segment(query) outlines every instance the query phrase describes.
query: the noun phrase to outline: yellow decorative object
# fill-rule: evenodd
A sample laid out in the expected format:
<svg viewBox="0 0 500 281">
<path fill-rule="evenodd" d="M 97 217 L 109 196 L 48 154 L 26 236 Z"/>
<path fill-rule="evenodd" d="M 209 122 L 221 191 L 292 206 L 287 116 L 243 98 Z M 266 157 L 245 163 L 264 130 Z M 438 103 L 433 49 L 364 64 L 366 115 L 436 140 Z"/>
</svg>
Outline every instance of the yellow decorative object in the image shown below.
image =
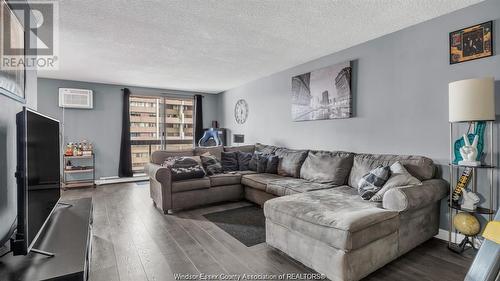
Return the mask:
<svg viewBox="0 0 500 281">
<path fill-rule="evenodd" d="M 471 214 L 466 212 L 461 212 L 456 215 L 453 220 L 454 227 L 461 233 L 467 236 L 473 236 L 477 235 L 480 231 L 480 224 L 477 218 Z"/>
<path fill-rule="evenodd" d="M 490 221 L 486 226 L 482 236 L 487 239 L 499 244 L 500 244 L 500 221 Z"/>
</svg>

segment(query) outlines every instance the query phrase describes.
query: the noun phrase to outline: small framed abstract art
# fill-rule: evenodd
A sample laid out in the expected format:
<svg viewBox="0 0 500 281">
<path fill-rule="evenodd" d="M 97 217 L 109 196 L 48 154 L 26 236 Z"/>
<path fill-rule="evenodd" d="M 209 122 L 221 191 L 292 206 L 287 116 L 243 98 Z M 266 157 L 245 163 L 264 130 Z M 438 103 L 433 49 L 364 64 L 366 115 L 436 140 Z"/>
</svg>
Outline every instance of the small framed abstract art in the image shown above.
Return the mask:
<svg viewBox="0 0 500 281">
<path fill-rule="evenodd" d="M 454 64 L 472 60 L 492 56 L 493 54 L 493 21 L 487 22 L 472 26 L 449 33 L 450 55 L 450 64 Z"/>
</svg>

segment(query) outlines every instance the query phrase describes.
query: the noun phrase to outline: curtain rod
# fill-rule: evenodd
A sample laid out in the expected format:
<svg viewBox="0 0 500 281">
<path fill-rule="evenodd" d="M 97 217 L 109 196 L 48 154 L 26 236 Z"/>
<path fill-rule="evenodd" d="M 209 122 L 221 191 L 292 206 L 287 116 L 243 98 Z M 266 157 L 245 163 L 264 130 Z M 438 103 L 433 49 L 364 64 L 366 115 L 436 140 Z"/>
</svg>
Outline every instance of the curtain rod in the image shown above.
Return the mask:
<svg viewBox="0 0 500 281">
<path fill-rule="evenodd" d="M 180 98 L 193 97 L 196 95 L 201 95 L 203 99 L 207 94 L 203 93 L 192 93 L 180 94 L 164 92 L 152 93 L 148 93 L 140 92 L 136 93 L 132 91 L 130 91 L 131 95 L 134 96 L 166 96 L 176 98 Z M 122 88 L 121 91 L 122 91 L 126 88 Z"/>
</svg>

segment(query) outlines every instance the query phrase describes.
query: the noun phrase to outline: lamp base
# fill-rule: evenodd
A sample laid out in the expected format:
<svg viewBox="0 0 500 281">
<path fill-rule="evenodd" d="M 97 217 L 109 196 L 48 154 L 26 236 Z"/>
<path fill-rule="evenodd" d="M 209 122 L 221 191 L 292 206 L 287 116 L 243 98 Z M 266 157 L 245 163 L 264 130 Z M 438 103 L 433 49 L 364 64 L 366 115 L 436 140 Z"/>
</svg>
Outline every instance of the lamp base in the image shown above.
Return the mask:
<svg viewBox="0 0 500 281">
<path fill-rule="evenodd" d="M 480 166 L 481 164 L 481 162 L 480 161 L 476 161 L 460 160 L 462 161 L 458 161 L 458 165 L 469 166 Z"/>
</svg>

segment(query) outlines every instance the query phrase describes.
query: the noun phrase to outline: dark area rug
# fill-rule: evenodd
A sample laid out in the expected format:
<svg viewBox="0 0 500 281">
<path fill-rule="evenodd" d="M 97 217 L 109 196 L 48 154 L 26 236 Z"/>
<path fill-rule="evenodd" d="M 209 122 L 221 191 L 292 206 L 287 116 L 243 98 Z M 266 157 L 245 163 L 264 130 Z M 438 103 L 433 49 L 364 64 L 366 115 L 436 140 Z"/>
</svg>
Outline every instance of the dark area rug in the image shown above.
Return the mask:
<svg viewBox="0 0 500 281">
<path fill-rule="evenodd" d="M 265 242 L 265 219 L 262 208 L 255 206 L 248 206 L 214 213 L 205 214 L 204 217 L 235 238 L 248 247 Z"/>
</svg>

